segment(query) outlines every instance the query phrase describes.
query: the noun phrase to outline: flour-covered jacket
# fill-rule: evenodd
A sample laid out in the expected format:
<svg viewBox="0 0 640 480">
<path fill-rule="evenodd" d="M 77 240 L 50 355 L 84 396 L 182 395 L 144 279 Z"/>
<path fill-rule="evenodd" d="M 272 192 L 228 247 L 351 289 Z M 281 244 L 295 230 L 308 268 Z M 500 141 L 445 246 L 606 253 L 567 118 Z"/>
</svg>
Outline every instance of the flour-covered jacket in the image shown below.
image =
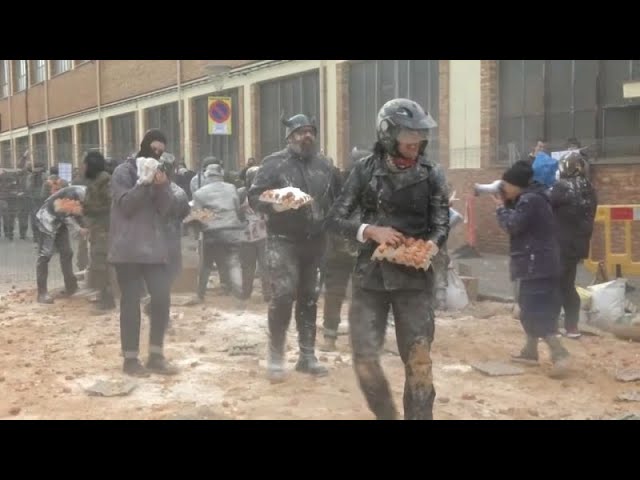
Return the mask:
<svg viewBox="0 0 640 480">
<path fill-rule="evenodd" d="M 63 199 L 74 200 L 83 203 L 85 199 L 86 191 L 86 186 L 75 185 L 63 188 L 47 198 L 36 214 L 37 224 L 39 230 L 46 235 L 55 236 L 59 228 L 64 224 L 73 231 L 78 230 L 82 225 L 82 215 L 74 215 L 56 210 L 55 205 L 56 200 Z"/>
<path fill-rule="evenodd" d="M 168 244 L 165 226 L 165 217 L 171 207 L 173 199 L 172 189 L 169 182 L 162 185 L 148 184 L 138 184 L 137 167 L 135 159 L 130 158 L 115 169 L 111 181 L 111 195 L 112 199 L 111 220 L 109 235 L 109 262 L 116 264 L 122 263 L 163 264 L 168 263 Z"/>
</svg>

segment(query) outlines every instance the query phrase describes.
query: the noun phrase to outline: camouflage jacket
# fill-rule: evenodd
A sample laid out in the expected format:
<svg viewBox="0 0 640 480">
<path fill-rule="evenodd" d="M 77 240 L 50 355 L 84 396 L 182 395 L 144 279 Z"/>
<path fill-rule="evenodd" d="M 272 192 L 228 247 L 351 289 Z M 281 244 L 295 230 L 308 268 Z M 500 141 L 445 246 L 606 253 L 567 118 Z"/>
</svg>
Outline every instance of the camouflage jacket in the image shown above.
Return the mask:
<svg viewBox="0 0 640 480">
<path fill-rule="evenodd" d="M 87 222 L 90 227 L 99 225 L 108 228 L 110 221 L 111 199 L 110 183 L 111 177 L 106 171 L 101 171 L 95 179 L 89 179 L 87 182 L 86 196 L 84 204 L 84 212 Z"/>
</svg>

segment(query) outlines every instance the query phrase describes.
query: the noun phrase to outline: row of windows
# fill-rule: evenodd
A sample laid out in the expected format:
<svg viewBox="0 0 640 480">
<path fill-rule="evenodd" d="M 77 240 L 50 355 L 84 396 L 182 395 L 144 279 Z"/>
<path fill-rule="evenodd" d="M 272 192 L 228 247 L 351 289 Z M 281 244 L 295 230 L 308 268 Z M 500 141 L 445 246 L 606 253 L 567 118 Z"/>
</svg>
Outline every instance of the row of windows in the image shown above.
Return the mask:
<svg viewBox="0 0 640 480">
<path fill-rule="evenodd" d="M 0 60 L 0 98 L 8 97 L 10 90 L 14 93 L 20 92 L 26 89 L 28 85 L 35 85 L 44 81 L 47 79 L 47 61 L 50 65 L 51 77 L 64 73 L 81 64 L 88 61 L 86 60 Z M 12 82 L 13 84 L 13 90 L 9 89 Z M 11 71 L 13 74 L 11 78 Z"/>
<path fill-rule="evenodd" d="M 564 147 L 568 138 L 577 137 L 585 146 L 593 146 L 600 157 L 640 156 L 640 99 L 624 99 L 622 85 L 626 82 L 640 80 L 640 60 L 500 60 L 498 64 L 498 150 L 491 163 L 506 164 L 525 155 L 538 138 L 546 138 L 554 149 Z M 439 62 L 435 60 L 376 60 L 351 62 L 349 84 L 349 147 L 369 148 L 375 140 L 375 116 L 382 104 L 393 97 L 410 97 L 423 105 L 437 121 L 439 114 Z M 279 120 L 282 113 L 288 116 L 301 112 L 319 118 L 320 110 L 319 78 L 317 69 L 300 74 L 262 83 L 260 93 L 259 155 L 263 156 L 284 147 L 284 128 Z M 238 150 L 238 98 L 234 90 L 223 94 L 232 97 L 232 136 L 209 135 L 207 125 L 207 95 L 194 99 L 192 113 L 194 137 L 190 149 L 195 159 L 210 155 L 217 155 L 231 168 L 240 163 Z M 145 125 L 162 129 L 167 135 L 170 150 L 181 153 L 178 104 L 174 102 L 145 110 Z M 110 118 L 111 154 L 122 158 L 135 150 L 138 142 L 135 113 Z M 431 153 L 438 157 L 437 135 L 432 136 Z M 95 126 L 95 144 L 99 140 Z"/>
</svg>

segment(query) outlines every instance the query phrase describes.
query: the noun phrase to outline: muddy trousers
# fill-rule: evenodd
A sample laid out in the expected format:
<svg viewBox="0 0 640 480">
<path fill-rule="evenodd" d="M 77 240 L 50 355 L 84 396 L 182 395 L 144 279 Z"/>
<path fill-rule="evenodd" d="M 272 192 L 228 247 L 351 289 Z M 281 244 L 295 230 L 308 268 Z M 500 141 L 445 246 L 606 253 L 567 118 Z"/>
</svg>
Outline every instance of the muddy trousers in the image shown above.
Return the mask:
<svg viewBox="0 0 640 480">
<path fill-rule="evenodd" d="M 270 358 L 276 362 L 281 362 L 284 358 L 286 334 L 291 321 L 294 300 L 295 302 L 295 317 L 301 356 L 313 356 L 315 352 L 317 308 L 320 284 L 320 271 L 324 250 L 324 239 L 311 239 L 305 242 L 296 242 L 278 237 L 268 237 L 267 242 L 267 266 L 271 287 L 272 297 L 268 312 L 268 323 L 270 339 Z"/>
<path fill-rule="evenodd" d="M 564 322 L 566 330 L 573 330 L 577 329 L 579 321 L 580 302 L 580 298 L 576 290 L 575 284 L 577 268 L 579 262 L 578 258 L 562 257 L 562 274 L 560 278 L 560 295 L 561 304 L 564 311 L 565 318 Z"/>
<path fill-rule="evenodd" d="M 405 367 L 404 406 L 404 419 L 409 420 L 431 420 L 433 416 L 433 405 L 435 397 L 435 389 L 433 383 L 430 349 L 434 336 L 435 325 L 432 305 L 433 297 L 432 292 L 413 290 L 375 291 L 354 287 L 349 319 L 354 368 L 362 391 L 372 412 L 381 420 L 397 419 L 397 414 L 390 388 L 380 364 L 380 346 L 383 345 L 389 310 L 393 309 L 399 354 Z"/>
<path fill-rule="evenodd" d="M 242 266 L 243 292 L 245 298 L 250 298 L 253 291 L 254 281 L 257 268 L 259 269 L 261 280 L 263 298 L 266 302 L 270 301 L 271 296 L 270 291 L 270 286 L 266 264 L 266 239 L 253 242 L 246 242 L 241 245 L 240 252 Z"/>
<path fill-rule="evenodd" d="M 55 235 L 50 235 L 39 231 L 38 240 L 38 256 L 36 264 L 36 273 L 38 293 L 40 295 L 47 293 L 48 289 L 47 285 L 48 281 L 48 265 L 56 250 L 60 256 L 60 265 L 67 291 L 74 290 L 77 286 L 77 280 L 73 273 L 72 263 L 73 253 L 71 248 L 69 232 L 66 226 L 62 225 L 58 230 Z"/>
<path fill-rule="evenodd" d="M 125 359 L 137 358 L 139 353 L 141 318 L 140 302 L 142 291 L 141 284 L 145 283 L 150 296 L 150 320 L 151 320 L 149 353 L 162 354 L 165 334 L 169 320 L 170 302 L 170 277 L 167 265 L 163 264 L 131 264 L 115 264 L 118 284 L 121 292 L 120 305 L 120 327 L 122 351 Z"/>
<path fill-rule="evenodd" d="M 222 284 L 224 285 L 222 272 L 226 272 L 227 284 L 231 289 L 231 292 L 235 298 L 244 299 L 242 284 L 242 269 L 240 259 L 240 249 L 239 245 L 224 243 L 210 243 L 204 242 L 203 257 L 201 268 L 199 273 L 198 290 L 198 296 L 204 299 L 212 267 L 214 262 L 216 263 Z"/>
<path fill-rule="evenodd" d="M 339 253 L 331 252 L 325 268 L 324 283 L 325 292 L 324 295 L 324 313 L 323 322 L 324 336 L 328 338 L 337 338 L 338 329 L 341 319 L 340 317 L 342 306 L 346 297 L 348 285 L 354 268 L 355 258 L 345 253 Z"/>
</svg>

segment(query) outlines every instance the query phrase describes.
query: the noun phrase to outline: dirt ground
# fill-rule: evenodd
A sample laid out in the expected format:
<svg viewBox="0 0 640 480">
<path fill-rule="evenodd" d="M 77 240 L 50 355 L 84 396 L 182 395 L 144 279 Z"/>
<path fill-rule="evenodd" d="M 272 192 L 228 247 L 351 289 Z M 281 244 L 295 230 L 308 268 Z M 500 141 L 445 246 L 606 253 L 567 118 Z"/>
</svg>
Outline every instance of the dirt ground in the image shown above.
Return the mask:
<svg viewBox="0 0 640 480">
<path fill-rule="evenodd" d="M 5 293 L 0 304 L 0 419 L 17 419 L 372 419 L 353 373 L 347 335 L 338 337 L 339 353 L 318 355 L 331 371 L 328 377 L 315 379 L 293 371 L 297 347 L 294 327 L 289 333 L 289 378 L 284 384 L 272 385 L 265 379 L 266 327 L 266 305 L 255 298 L 243 314 L 234 313 L 230 298 L 211 294 L 205 307 L 172 307 L 172 324 L 166 343 L 166 355 L 182 369 L 180 376 L 136 379 L 137 387 L 127 396 L 105 398 L 88 395 L 84 390 L 99 380 L 122 379 L 118 315 L 89 316 L 91 306 L 86 298 L 59 299 L 53 307 L 35 304 L 33 290 L 15 290 Z M 489 377 L 469 367 L 474 361 L 505 360 L 521 346 L 522 335 L 519 323 L 511 318 L 509 306 L 484 302 L 471 307 L 462 313 L 438 315 L 433 351 L 434 373 L 437 395 L 434 411 L 436 419 L 600 419 L 640 412 L 640 403 L 615 401 L 618 394 L 640 390 L 639 383 L 622 383 L 614 379 L 617 369 L 640 367 L 640 344 L 623 341 L 610 336 L 584 336 L 578 341 L 564 340 L 573 357 L 573 370 L 566 380 L 552 380 L 545 375 L 550 366 L 547 348 L 541 343 L 542 367 L 525 367 L 526 373 L 517 376 Z M 383 364 L 401 412 L 404 373 L 391 328 L 383 357 Z M 257 354 L 231 355 L 234 345 L 257 345 Z M 145 318 L 141 346 L 143 360 L 147 355 L 148 322 Z"/>
</svg>

